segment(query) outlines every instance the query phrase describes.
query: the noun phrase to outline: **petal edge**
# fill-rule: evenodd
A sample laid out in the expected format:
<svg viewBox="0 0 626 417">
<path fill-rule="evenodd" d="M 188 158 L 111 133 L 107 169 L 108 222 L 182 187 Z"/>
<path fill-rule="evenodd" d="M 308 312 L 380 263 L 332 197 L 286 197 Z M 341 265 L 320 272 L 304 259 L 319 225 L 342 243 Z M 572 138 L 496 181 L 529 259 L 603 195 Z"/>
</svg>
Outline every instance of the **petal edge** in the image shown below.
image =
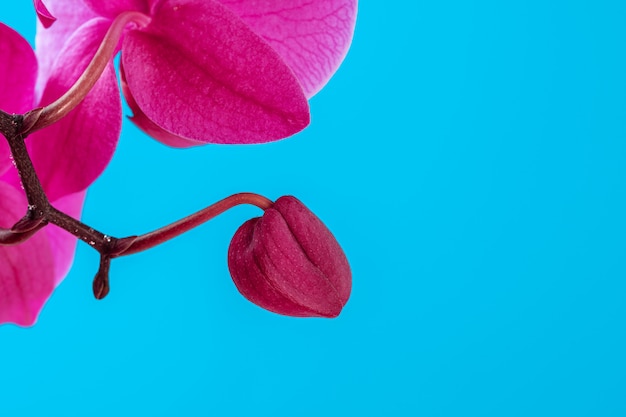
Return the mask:
<svg viewBox="0 0 626 417">
<path fill-rule="evenodd" d="M 129 88 L 139 108 L 160 127 L 179 136 L 208 143 L 260 143 L 284 138 L 300 131 L 309 123 L 308 103 L 297 78 L 276 52 L 233 13 L 215 0 L 163 0 L 156 8 L 152 22 L 144 31 L 132 31 L 124 40 L 122 58 Z"/>
</svg>

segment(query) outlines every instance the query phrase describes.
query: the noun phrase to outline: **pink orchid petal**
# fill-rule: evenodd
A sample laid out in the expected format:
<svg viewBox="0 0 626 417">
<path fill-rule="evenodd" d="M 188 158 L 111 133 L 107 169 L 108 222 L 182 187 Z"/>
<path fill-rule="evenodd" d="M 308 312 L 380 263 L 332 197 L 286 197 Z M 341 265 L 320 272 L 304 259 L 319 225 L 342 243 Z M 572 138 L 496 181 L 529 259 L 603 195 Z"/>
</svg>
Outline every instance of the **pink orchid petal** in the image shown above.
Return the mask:
<svg viewBox="0 0 626 417">
<path fill-rule="evenodd" d="M 292 0 L 288 2 L 281 0 L 265 0 L 261 1 L 241 0 L 219 0 L 236 13 L 255 31 L 270 43 L 292 69 L 302 84 L 307 97 L 311 97 L 324 86 L 337 69 L 347 53 L 352 39 L 357 13 L 357 0 Z"/>
<path fill-rule="evenodd" d="M 82 103 L 60 121 L 31 135 L 28 139 L 29 148 L 35 167 L 50 200 L 54 200 L 62 196 L 84 190 L 89 185 L 101 174 L 113 155 L 121 129 L 121 103 L 114 68 L 111 63 Z M 68 90 L 83 72 L 94 54 L 110 24 L 108 19 L 93 19 L 77 30 L 61 52 L 44 91 L 41 105 L 48 105 Z"/>
<path fill-rule="evenodd" d="M 99 0 L 81 0 L 95 12 L 101 16 L 113 19 L 119 14 L 126 11 L 138 11 L 144 13 L 149 13 L 149 8 L 146 0 L 105 0 L 107 1 Z"/>
<path fill-rule="evenodd" d="M 180 137 L 161 128 L 149 119 L 138 106 L 127 85 L 124 68 L 120 63 L 120 83 L 123 94 L 129 107 L 133 113 L 133 116 L 128 118 L 145 133 L 155 139 L 168 146 L 179 148 L 185 148 L 193 146 L 203 145 L 204 143 Z"/>
<path fill-rule="evenodd" d="M 37 63 L 35 55 L 29 43 L 20 35 L 12 29 L 4 24 L 0 23 L 0 65 L 0 108 L 6 112 L 21 114 L 33 109 L 33 104 L 34 85 L 37 75 Z"/>
<path fill-rule="evenodd" d="M 260 143 L 287 137 L 303 129 L 309 122 L 308 104 L 297 79 L 274 50 L 235 15 L 215 0 L 164 0 L 155 7 L 152 23 L 143 30 L 131 31 L 123 41 L 122 58 L 129 88 L 138 106 L 148 118 L 167 131 L 186 138 L 210 143 Z"/>
<path fill-rule="evenodd" d="M 12 29 L 0 22 L 0 56 L 4 58 L 0 60 L 0 109 L 8 113 L 22 114 L 34 107 L 34 84 L 37 74 L 37 62 L 33 51 L 28 42 Z M 6 171 L 11 165 L 10 152 L 8 145 L 2 136 L 0 140 L 0 175 Z"/>
<path fill-rule="evenodd" d="M 21 188 L 21 182 L 16 168 L 15 167 L 11 167 L 6 171 L 2 174 L 0 176 L 0 182 L 12 185 L 15 188 Z"/>
<path fill-rule="evenodd" d="M 54 265 L 54 260 L 47 237 L 44 233 L 39 232 L 25 242 L 14 246 L 0 246 L 0 253 L 0 316 L 0 323 L 13 323 L 23 326 L 28 326 L 34 324 L 41 309 L 55 288 Z M 24 214 L 27 203 L 24 192 L 4 183 L 0 183 L 0 227 L 9 227 Z"/>
<path fill-rule="evenodd" d="M 56 261 L 54 267 L 55 287 L 66 276 L 73 262 L 77 241 L 76 237 L 54 225 L 48 225 L 41 233 L 46 233 L 52 252 L 53 258 Z M 86 193 L 84 191 L 63 197 L 53 202 L 54 207 L 77 219 L 81 218 L 81 213 Z"/>
<path fill-rule="evenodd" d="M 39 76 L 37 82 L 37 90 L 40 96 L 52 70 L 53 65 L 58 57 L 61 50 L 71 35 L 82 25 L 86 22 L 98 16 L 81 1 L 68 2 L 67 0 L 47 0 L 46 4 L 51 12 L 57 19 L 54 25 L 44 30 L 43 24 L 38 24 L 35 41 L 37 57 L 40 65 Z"/>
<path fill-rule="evenodd" d="M 42 0 L 34 0 L 34 6 L 40 22 L 45 28 L 49 28 L 56 20 L 56 19 L 48 10 Z"/>
</svg>

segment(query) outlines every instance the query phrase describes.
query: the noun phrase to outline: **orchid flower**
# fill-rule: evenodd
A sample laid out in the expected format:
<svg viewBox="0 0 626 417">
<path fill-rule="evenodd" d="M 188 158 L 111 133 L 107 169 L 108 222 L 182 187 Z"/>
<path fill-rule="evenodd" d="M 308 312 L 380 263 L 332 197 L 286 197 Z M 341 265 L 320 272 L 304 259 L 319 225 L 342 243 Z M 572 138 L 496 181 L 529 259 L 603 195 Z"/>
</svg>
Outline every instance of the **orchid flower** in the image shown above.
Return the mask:
<svg viewBox="0 0 626 417">
<path fill-rule="evenodd" d="M 24 326 L 33 324 L 45 302 L 68 271 L 73 259 L 76 240 L 73 236 L 54 226 L 47 226 L 21 244 L 12 246 L 0 246 L 0 323 L 9 322 Z M 6 111 L 21 114 L 35 106 L 34 90 L 37 73 L 37 61 L 29 44 L 18 33 L 0 22 L 0 55 L 4 57 L 0 62 L 0 108 Z M 28 203 L 15 170 L 12 166 L 9 150 L 6 142 L 0 140 L 0 223 L 0 227 L 11 227 L 22 214 Z M 55 207 L 75 217 L 79 217 L 85 193 L 64 194 L 54 187 L 49 190 L 57 197 L 50 200 Z M 48 156 L 51 160 L 63 159 L 65 150 L 58 148 Z M 32 144 L 32 150 L 39 153 L 38 142 Z M 0 235 L 10 233 L 8 229 L 0 230 Z M 48 181 L 48 177 L 44 175 L 41 180 Z"/>
<path fill-rule="evenodd" d="M 174 147 L 185 147 L 207 143 L 259 143 L 285 138 L 303 129 L 309 122 L 308 99 L 324 86 L 344 58 L 352 38 L 357 0 L 293 0 L 288 2 L 276 0 L 111 0 L 48 0 L 49 13 L 38 0 L 35 6 L 44 25 L 49 25 L 51 15 L 58 19 L 49 29 L 39 27 L 36 40 L 38 56 L 42 65 L 39 90 L 43 91 L 44 105 L 77 80 L 75 67 L 83 71 L 82 56 L 92 57 L 108 29 L 117 24 L 125 26 L 119 37 L 106 40 L 122 52 L 120 72 L 123 93 L 133 113 L 132 121 L 157 140 Z M 114 118 L 119 119 L 115 79 L 108 76 L 98 98 L 105 114 L 101 117 L 103 131 L 108 129 Z M 105 155 L 115 142 L 107 131 Z M 57 77 L 47 76 L 56 71 Z"/>
<path fill-rule="evenodd" d="M 233 195 L 192 215 L 150 233 L 120 239 L 106 235 L 78 221 L 86 188 L 100 175 L 113 154 L 121 129 L 121 104 L 112 57 L 121 50 L 120 80 L 123 93 L 134 114 L 132 121 L 159 141 L 178 148 L 207 143 L 259 143 L 284 138 L 304 128 L 309 122 L 308 99 L 326 83 L 343 60 L 352 37 L 357 0 L 295 0 L 287 7 L 274 0 L 120 0 L 103 3 L 95 0 L 51 1 L 33 0 L 41 22 L 37 37 L 39 67 L 29 44 L 9 28 L 2 25 L 0 47 L 6 59 L 1 66 L 0 128 L 11 149 L 0 143 L 0 148 L 0 201 L 4 215 L 0 220 L 0 245 L 22 244 L 0 247 L 0 257 L 6 266 L 0 272 L 0 322 L 32 325 L 47 298 L 69 269 L 76 241 L 71 235 L 86 241 L 101 254 L 101 263 L 93 284 L 94 296 L 104 298 L 109 290 L 108 276 L 111 259 L 145 250 L 185 232 L 236 204 L 254 204 L 265 211 L 263 216 L 246 222 L 236 233 L 229 250 L 229 267 L 235 283 L 243 296 L 266 309 L 285 315 L 336 317 L 350 296 L 351 274 L 345 255 L 328 229 L 294 197 L 282 197 L 274 203 L 264 197 L 247 193 Z M 27 214 L 12 226 L 10 221 L 27 204 Z M 11 154 L 18 170 L 11 168 Z"/>
</svg>

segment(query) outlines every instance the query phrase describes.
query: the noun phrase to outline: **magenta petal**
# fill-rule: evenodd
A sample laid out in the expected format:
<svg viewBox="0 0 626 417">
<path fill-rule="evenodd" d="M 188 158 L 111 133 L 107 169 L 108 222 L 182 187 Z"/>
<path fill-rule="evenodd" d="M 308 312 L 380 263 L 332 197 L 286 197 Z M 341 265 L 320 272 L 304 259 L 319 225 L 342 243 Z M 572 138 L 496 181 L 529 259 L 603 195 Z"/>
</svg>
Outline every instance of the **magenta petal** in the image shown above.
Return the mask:
<svg viewBox="0 0 626 417">
<path fill-rule="evenodd" d="M 299 83 L 290 69 L 270 46 L 229 10 L 214 0 L 164 0 L 155 7 L 152 23 L 144 31 L 136 30 L 129 33 L 123 43 L 122 58 L 129 88 L 138 106 L 148 118 L 167 131 L 192 140 L 215 143 L 260 143 L 287 137 L 303 129 L 309 122 L 308 104 Z"/>
<path fill-rule="evenodd" d="M 37 62 L 33 51 L 28 42 L 12 29 L 0 22 L 0 56 L 4 57 L 0 61 L 0 109 L 9 113 L 23 114 L 34 107 L 34 85 L 37 74 Z M 11 166 L 9 148 L 4 138 L 0 138 L 0 175 Z"/>
<path fill-rule="evenodd" d="M 0 246 L 0 311 L 0 323 L 13 323 L 23 326 L 33 325 L 41 309 L 55 287 L 54 260 L 46 234 L 39 232 L 25 242 L 14 246 Z M 0 181 L 0 227 L 9 227 L 24 214 L 27 203 L 22 191 Z"/>
<path fill-rule="evenodd" d="M 35 55 L 29 43 L 20 35 L 12 29 L 4 24 L 0 23 L 0 65 L 0 108 L 6 112 L 11 113 L 17 113 L 21 114 L 33 109 L 34 101 L 34 86 L 37 75 L 37 63 Z"/>
<path fill-rule="evenodd" d="M 149 8 L 146 0 L 81 0 L 90 8 L 101 16 L 105 17 L 114 18 L 119 14 L 126 11 L 138 11 L 144 13 L 149 13 Z"/>
<path fill-rule="evenodd" d="M 89 185 L 101 174 L 113 155 L 121 129 L 121 103 L 114 69 L 111 63 L 82 103 L 60 121 L 33 134 L 27 139 L 34 165 L 50 200 L 54 200 L 62 196 L 84 190 Z M 94 54 L 110 24 L 107 19 L 94 19 L 77 30 L 60 54 L 44 91 L 41 104 L 46 105 L 55 100 L 69 89 L 82 73 Z"/>
<path fill-rule="evenodd" d="M 337 69 L 347 53 L 354 31 L 357 9 L 357 0 L 292 0 L 288 2 L 281 0 L 252 1 L 248 0 L 219 0 L 236 13 L 254 30 L 268 41 L 292 69 L 302 84 L 307 97 L 311 97 L 323 87 Z"/>
<path fill-rule="evenodd" d="M 49 28 L 56 20 L 56 19 L 48 10 L 42 0 L 34 0 L 34 6 L 40 22 L 45 28 Z"/>
<path fill-rule="evenodd" d="M 205 144 L 206 143 L 184 138 L 167 131 L 160 127 L 147 117 L 136 104 L 131 95 L 128 93 L 125 94 L 129 107 L 133 112 L 133 116 L 129 118 L 132 122 L 146 134 L 164 144 L 171 147 L 178 148 L 186 148 Z"/>
<path fill-rule="evenodd" d="M 120 82 L 122 91 L 129 108 L 132 110 L 133 114 L 129 119 L 146 134 L 166 145 L 177 148 L 185 148 L 193 146 L 203 145 L 204 143 L 180 137 L 161 128 L 149 119 L 138 106 L 128 87 L 125 76 L 123 65 L 120 65 Z"/>
<path fill-rule="evenodd" d="M 46 29 L 40 24 L 37 25 L 37 31 L 35 41 L 37 57 L 40 65 L 39 76 L 37 82 L 37 90 L 39 96 L 49 77 L 54 63 L 65 43 L 69 38 L 81 25 L 95 17 L 97 15 L 81 1 L 53 0 L 47 0 L 46 4 L 48 8 L 57 19 L 54 25 Z"/>
</svg>

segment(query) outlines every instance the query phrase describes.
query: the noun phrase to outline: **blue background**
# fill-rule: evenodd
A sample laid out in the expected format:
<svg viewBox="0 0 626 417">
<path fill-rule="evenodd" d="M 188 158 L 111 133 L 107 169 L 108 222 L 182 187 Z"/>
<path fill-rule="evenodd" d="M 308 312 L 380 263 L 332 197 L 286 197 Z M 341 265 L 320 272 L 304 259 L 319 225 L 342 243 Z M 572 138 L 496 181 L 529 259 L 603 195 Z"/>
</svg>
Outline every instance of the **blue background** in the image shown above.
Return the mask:
<svg viewBox="0 0 626 417">
<path fill-rule="evenodd" d="M 97 268 L 97 254 L 81 244 L 72 271 L 52 297 L 34 327 L 25 329 L 10 325 L 0 327 L 0 412 L 2 416 L 173 416 L 333 416 L 356 415 L 445 416 L 626 416 L 626 240 L 626 4 L 622 1 L 443 1 L 429 2 L 362 1 L 353 46 L 345 62 L 328 86 L 311 100 L 312 126 L 294 137 L 271 145 L 241 147 L 213 146 L 181 151 L 160 146 L 126 122 L 119 149 L 109 168 L 89 192 L 83 220 L 102 231 L 118 236 L 149 231 L 237 191 L 253 191 L 275 198 L 286 193 L 299 196 L 333 231 L 351 260 L 354 284 L 352 296 L 339 319 L 288 319 L 264 311 L 242 299 L 231 282 L 225 262 L 229 239 L 241 222 L 260 213 L 256 208 L 237 208 L 186 235 L 148 252 L 113 261 L 111 295 L 100 303 L 91 296 L 91 280 Z M 29 0 L 4 5 L 0 17 L 33 41 L 34 17 Z"/>
</svg>

